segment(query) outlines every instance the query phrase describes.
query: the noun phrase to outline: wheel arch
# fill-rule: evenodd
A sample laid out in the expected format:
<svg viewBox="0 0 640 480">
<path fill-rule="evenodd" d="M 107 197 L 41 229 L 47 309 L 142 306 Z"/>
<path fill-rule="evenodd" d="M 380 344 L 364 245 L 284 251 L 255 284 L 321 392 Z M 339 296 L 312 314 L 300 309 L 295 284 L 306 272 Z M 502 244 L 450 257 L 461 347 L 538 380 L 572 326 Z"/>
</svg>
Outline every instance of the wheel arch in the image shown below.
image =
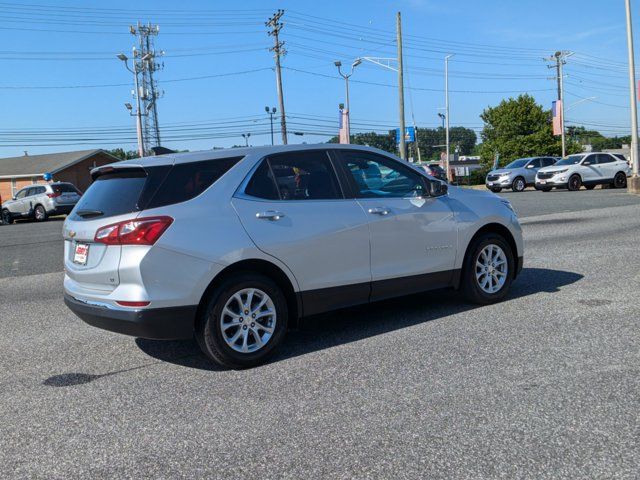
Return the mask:
<svg viewBox="0 0 640 480">
<path fill-rule="evenodd" d="M 461 268 L 457 273 L 456 278 L 454 278 L 454 288 L 459 289 L 463 270 L 469 250 L 477 238 L 484 234 L 491 233 L 497 234 L 503 237 L 509 245 L 512 251 L 516 264 L 518 261 L 518 252 L 516 240 L 510 230 L 505 226 L 497 222 L 493 222 L 484 225 L 477 230 L 470 239 L 466 247 Z M 518 274 L 518 268 L 516 268 L 514 274 L 514 280 Z"/>
<path fill-rule="evenodd" d="M 282 290 L 285 296 L 289 313 L 289 328 L 293 328 L 297 327 L 302 308 L 300 301 L 289 278 L 283 270 L 275 264 L 263 259 L 245 259 L 229 265 L 222 270 L 214 277 L 206 288 L 202 296 L 198 305 L 196 317 L 196 322 L 199 322 L 202 317 L 202 309 L 206 307 L 206 300 L 211 294 L 225 279 L 234 274 L 240 272 L 256 272 L 266 276 L 275 282 Z"/>
</svg>

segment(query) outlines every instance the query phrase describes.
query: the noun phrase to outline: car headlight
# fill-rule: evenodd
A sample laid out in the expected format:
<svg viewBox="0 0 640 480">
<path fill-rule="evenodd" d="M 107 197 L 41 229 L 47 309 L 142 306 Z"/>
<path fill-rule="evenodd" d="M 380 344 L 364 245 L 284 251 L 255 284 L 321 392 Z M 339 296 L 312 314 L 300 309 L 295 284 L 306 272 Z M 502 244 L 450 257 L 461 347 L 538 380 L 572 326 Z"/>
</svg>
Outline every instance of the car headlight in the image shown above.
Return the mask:
<svg viewBox="0 0 640 480">
<path fill-rule="evenodd" d="M 517 214 L 517 213 L 512 205 L 509 201 L 505 199 L 501 199 L 501 203 L 514 213 L 516 216 Z"/>
<path fill-rule="evenodd" d="M 554 175 L 556 175 L 560 174 L 565 173 L 569 170 L 568 169 L 564 169 L 562 170 L 561 170 L 553 172 Z"/>
</svg>

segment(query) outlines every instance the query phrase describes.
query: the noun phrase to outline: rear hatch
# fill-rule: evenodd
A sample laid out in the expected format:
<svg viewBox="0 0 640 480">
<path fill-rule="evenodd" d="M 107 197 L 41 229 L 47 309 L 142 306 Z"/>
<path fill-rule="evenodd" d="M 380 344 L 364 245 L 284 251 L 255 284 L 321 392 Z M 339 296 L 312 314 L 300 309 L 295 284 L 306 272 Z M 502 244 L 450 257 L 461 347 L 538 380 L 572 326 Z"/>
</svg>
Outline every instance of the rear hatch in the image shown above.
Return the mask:
<svg viewBox="0 0 640 480">
<path fill-rule="evenodd" d="M 77 188 L 73 185 L 69 183 L 60 183 L 51 185 L 53 193 L 48 195 L 53 199 L 56 204 L 61 205 L 73 205 L 80 199 L 81 195 Z"/>
<path fill-rule="evenodd" d="M 96 232 L 101 228 L 114 223 L 135 218 L 154 194 L 171 168 L 171 165 L 160 165 L 147 169 L 132 165 L 104 167 L 93 172 L 94 181 L 87 191 L 80 199 L 66 221 L 64 227 L 65 249 L 65 269 L 68 277 L 85 289 L 109 292 L 115 289 L 120 281 L 118 271 L 122 247 L 118 245 L 109 245 L 95 241 Z"/>
</svg>

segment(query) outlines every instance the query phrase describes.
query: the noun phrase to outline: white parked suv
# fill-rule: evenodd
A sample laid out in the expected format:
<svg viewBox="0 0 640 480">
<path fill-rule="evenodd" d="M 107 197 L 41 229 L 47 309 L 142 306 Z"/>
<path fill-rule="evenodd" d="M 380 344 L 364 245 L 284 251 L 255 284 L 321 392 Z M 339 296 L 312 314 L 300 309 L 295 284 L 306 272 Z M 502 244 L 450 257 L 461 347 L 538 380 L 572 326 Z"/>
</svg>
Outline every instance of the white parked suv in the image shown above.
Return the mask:
<svg viewBox="0 0 640 480">
<path fill-rule="evenodd" d="M 588 191 L 599 185 L 609 185 L 613 188 L 626 188 L 627 182 L 627 177 L 631 172 L 628 163 L 617 156 L 607 153 L 583 153 L 569 156 L 560 160 L 553 166 L 541 168 L 536 175 L 535 188 L 547 192 L 555 188 L 565 188 L 571 191 L 579 190 L 583 184 Z"/>
<path fill-rule="evenodd" d="M 32 218 L 38 221 L 44 221 L 51 215 L 68 214 L 73 208 L 82 195 L 73 184 L 64 182 L 56 182 L 48 184 L 35 184 L 24 188 L 17 192 L 15 196 L 2 204 L 2 219 L 4 223 L 11 224 L 15 219 L 26 218 Z"/>
<path fill-rule="evenodd" d="M 120 333 L 155 339 L 196 338 L 207 357 L 231 369 L 252 366 L 262 362 L 280 344 L 287 329 L 300 318 L 345 307 L 438 288 L 454 287 L 475 303 L 486 304 L 502 300 L 522 267 L 523 245 L 520 224 L 509 202 L 492 194 L 453 187 L 417 171 L 398 158 L 373 148 L 344 145 L 300 145 L 235 149 L 178 154 L 120 162 L 92 170 L 93 183 L 64 223 L 65 302 L 78 316 L 91 325 Z"/>
</svg>

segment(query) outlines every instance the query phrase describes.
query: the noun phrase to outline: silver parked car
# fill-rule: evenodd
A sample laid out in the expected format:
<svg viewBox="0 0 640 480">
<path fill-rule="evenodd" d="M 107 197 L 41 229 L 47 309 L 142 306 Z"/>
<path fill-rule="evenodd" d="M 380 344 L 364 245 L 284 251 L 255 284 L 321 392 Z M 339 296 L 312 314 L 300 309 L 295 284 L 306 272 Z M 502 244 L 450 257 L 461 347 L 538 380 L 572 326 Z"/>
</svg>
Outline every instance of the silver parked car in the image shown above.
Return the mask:
<svg viewBox="0 0 640 480">
<path fill-rule="evenodd" d="M 231 369 L 252 366 L 264 361 L 282 341 L 287 329 L 300 318 L 345 307 L 438 288 L 453 287 L 471 301 L 486 305 L 504 298 L 523 265 L 523 244 L 520 224 L 509 202 L 488 193 L 456 188 L 421 173 L 398 158 L 376 149 L 346 145 L 294 145 L 186 153 L 124 161 L 92 170 L 93 183 L 64 223 L 65 304 L 87 323 L 107 330 L 154 339 L 196 338 L 207 357 Z"/>
<path fill-rule="evenodd" d="M 487 175 L 486 180 L 486 187 L 495 193 L 499 192 L 504 188 L 510 188 L 515 192 L 521 192 L 528 186 L 534 186 L 536 174 L 539 169 L 545 167 L 550 166 L 556 163 L 557 159 L 553 157 L 532 157 L 530 158 L 523 158 L 515 160 L 503 168 L 490 171 Z"/>
<path fill-rule="evenodd" d="M 37 184 L 31 185 L 20 190 L 12 199 L 7 201 L 2 204 L 2 219 L 4 223 L 11 224 L 15 219 L 26 218 L 32 218 L 38 221 L 45 221 L 50 215 L 69 214 L 82 195 L 73 184 L 64 182 L 56 182 L 48 184 Z"/>
</svg>

